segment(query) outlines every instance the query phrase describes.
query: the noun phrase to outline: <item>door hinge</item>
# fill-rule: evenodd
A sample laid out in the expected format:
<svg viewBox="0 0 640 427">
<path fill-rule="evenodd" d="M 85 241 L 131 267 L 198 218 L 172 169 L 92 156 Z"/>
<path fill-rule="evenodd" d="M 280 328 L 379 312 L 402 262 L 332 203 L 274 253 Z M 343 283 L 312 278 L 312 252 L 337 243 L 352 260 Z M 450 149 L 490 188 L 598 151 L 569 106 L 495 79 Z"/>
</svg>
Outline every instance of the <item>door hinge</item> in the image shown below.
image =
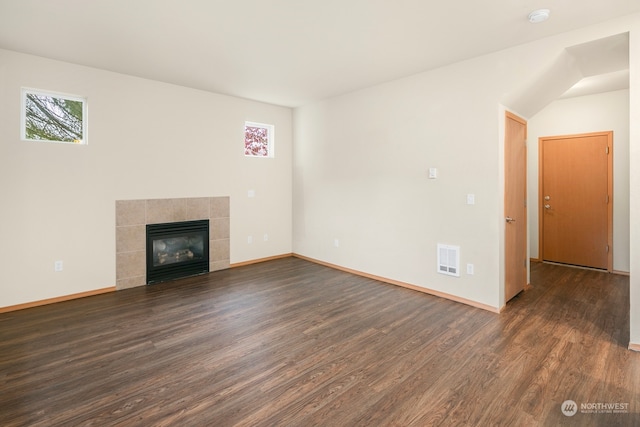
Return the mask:
<svg viewBox="0 0 640 427">
<path fill-rule="evenodd" d="M 606 203 L 608 204 L 610 202 L 610 198 L 608 194 L 606 197 Z"/>
<path fill-rule="evenodd" d="M 609 253 L 610 247 L 609 249 L 609 245 L 606 245 L 606 253 Z"/>
<path fill-rule="evenodd" d="M 610 150 L 608 145 L 606 148 L 606 154 L 609 154 Z"/>
<path fill-rule="evenodd" d="M 525 258 L 523 261 L 523 267 L 526 268 L 527 267 L 527 263 Z"/>
</svg>

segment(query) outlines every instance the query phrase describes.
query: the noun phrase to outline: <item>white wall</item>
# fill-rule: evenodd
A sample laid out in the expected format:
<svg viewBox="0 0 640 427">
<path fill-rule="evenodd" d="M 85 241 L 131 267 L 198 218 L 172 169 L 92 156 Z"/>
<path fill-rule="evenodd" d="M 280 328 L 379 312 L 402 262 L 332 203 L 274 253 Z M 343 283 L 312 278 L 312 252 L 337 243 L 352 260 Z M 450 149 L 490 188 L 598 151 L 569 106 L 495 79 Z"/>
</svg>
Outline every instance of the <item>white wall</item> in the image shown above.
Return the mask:
<svg viewBox="0 0 640 427">
<path fill-rule="evenodd" d="M 487 88 L 478 85 L 464 73 L 464 65 L 390 83 L 295 110 L 294 189 L 294 251 L 302 255 L 372 274 L 467 298 L 494 307 L 498 306 L 498 288 L 480 285 L 495 282 L 498 275 L 498 266 L 495 256 L 498 246 L 499 189 L 497 185 L 499 156 L 497 147 L 498 131 L 496 124 L 497 99 L 490 99 Z M 456 278 L 436 274 L 436 246 L 437 242 L 461 246 L 461 264 L 475 263 L 475 275 Z M 432 181 L 427 178 L 428 167 L 438 167 L 438 178 Z M 465 205 L 467 192 L 475 194 L 476 205 Z M 456 86 L 442 84 L 442 80 L 458 82 Z M 341 245 L 336 248 L 333 239 L 339 239 Z"/>
<path fill-rule="evenodd" d="M 162 198 L 231 196 L 231 263 L 282 254 L 291 252 L 292 136 L 292 113 L 290 109 L 268 105 L 11 52 L 0 50 L 0 228 L 0 258 L 2 265 L 0 285 L 0 307 L 8 306 L 108 287 L 115 286 L 115 200 Z M 89 134 L 87 146 L 26 142 L 20 140 L 20 87 L 30 87 L 88 97 Z M 243 128 L 245 120 L 274 124 L 276 129 L 276 159 L 245 158 L 243 154 Z M 55 260 L 64 260 L 64 272 L 54 273 Z M 257 197 L 249 199 L 246 192 L 254 189 Z M 256 236 L 252 245 L 247 244 L 247 235 Z M 265 232 L 270 236 L 266 243 L 261 239 Z"/>
<path fill-rule="evenodd" d="M 500 104 L 516 105 L 513 94 L 523 93 L 553 67 L 567 47 L 637 29 L 640 17 L 635 15 L 481 57 L 296 109 L 294 113 L 294 252 L 308 257 L 442 292 L 496 308 L 504 304 L 504 262 L 503 165 L 502 144 L 504 120 Z M 460 245 L 463 270 L 466 263 L 475 264 L 475 275 L 456 278 L 439 275 L 435 270 L 437 242 Z M 439 179 L 426 179 L 429 166 L 439 168 Z M 466 193 L 476 194 L 476 205 L 465 205 Z M 333 245 L 336 238 L 340 240 L 340 247 Z"/>
<path fill-rule="evenodd" d="M 538 137 L 564 135 L 613 130 L 614 180 L 613 267 L 616 271 L 629 272 L 629 231 L 629 90 L 624 90 L 595 95 L 557 100 L 546 107 L 528 121 L 528 205 L 530 256 L 537 259 L 539 253 L 538 238 L 539 226 L 538 209 L 539 194 L 538 189 Z"/>
</svg>

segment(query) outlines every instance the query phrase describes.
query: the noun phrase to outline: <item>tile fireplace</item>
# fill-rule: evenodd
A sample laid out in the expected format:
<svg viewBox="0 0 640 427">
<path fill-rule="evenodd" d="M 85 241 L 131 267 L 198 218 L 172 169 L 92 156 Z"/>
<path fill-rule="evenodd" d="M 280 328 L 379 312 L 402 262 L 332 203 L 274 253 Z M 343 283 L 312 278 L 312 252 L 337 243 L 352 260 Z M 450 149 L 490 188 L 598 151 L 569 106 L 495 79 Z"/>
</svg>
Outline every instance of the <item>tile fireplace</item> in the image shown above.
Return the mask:
<svg viewBox="0 0 640 427">
<path fill-rule="evenodd" d="M 123 289 L 147 285 L 146 270 L 146 226 L 150 224 L 158 224 L 187 221 L 209 220 L 209 247 L 208 266 L 210 272 L 230 268 L 230 202 L 229 197 L 204 197 L 197 198 L 157 199 L 135 200 L 116 200 L 116 289 Z M 181 256 L 189 256 L 187 251 Z"/>
</svg>

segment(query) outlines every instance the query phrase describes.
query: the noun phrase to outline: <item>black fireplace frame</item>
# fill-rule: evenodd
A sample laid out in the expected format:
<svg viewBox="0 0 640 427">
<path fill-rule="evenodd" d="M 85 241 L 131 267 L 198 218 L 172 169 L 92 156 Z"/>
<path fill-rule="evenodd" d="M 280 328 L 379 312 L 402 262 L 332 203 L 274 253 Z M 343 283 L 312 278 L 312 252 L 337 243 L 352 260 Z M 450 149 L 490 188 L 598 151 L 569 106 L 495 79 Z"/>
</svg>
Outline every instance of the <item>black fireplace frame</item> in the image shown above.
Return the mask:
<svg viewBox="0 0 640 427">
<path fill-rule="evenodd" d="M 202 220 L 175 222 L 170 223 L 150 224 L 146 224 L 146 282 L 148 285 L 190 276 L 202 274 L 209 272 L 209 219 Z M 192 236 L 196 235 L 203 236 L 203 255 L 201 259 L 188 260 L 165 265 L 154 266 L 153 253 L 153 240 L 168 239 L 177 237 Z"/>
</svg>

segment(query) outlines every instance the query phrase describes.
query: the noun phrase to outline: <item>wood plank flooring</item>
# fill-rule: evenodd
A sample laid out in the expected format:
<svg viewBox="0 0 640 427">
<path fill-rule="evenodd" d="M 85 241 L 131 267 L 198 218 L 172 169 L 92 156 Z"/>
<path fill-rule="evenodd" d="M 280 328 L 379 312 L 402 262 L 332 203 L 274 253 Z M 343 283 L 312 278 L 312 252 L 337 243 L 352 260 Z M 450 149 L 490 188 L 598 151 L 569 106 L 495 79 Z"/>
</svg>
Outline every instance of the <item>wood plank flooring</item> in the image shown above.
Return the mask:
<svg viewBox="0 0 640 427">
<path fill-rule="evenodd" d="M 516 297 L 500 315 L 324 267 L 296 258 L 286 258 L 181 280 L 19 311 L 0 315 L 0 426 L 514 426 L 640 426 L 640 353 L 629 351 L 629 277 L 543 264 L 532 265 L 532 288 Z M 580 404 L 627 403 L 627 414 L 581 412 Z M 561 404 L 568 399 L 577 402 L 579 412 L 570 418 L 561 413 Z"/>
</svg>

